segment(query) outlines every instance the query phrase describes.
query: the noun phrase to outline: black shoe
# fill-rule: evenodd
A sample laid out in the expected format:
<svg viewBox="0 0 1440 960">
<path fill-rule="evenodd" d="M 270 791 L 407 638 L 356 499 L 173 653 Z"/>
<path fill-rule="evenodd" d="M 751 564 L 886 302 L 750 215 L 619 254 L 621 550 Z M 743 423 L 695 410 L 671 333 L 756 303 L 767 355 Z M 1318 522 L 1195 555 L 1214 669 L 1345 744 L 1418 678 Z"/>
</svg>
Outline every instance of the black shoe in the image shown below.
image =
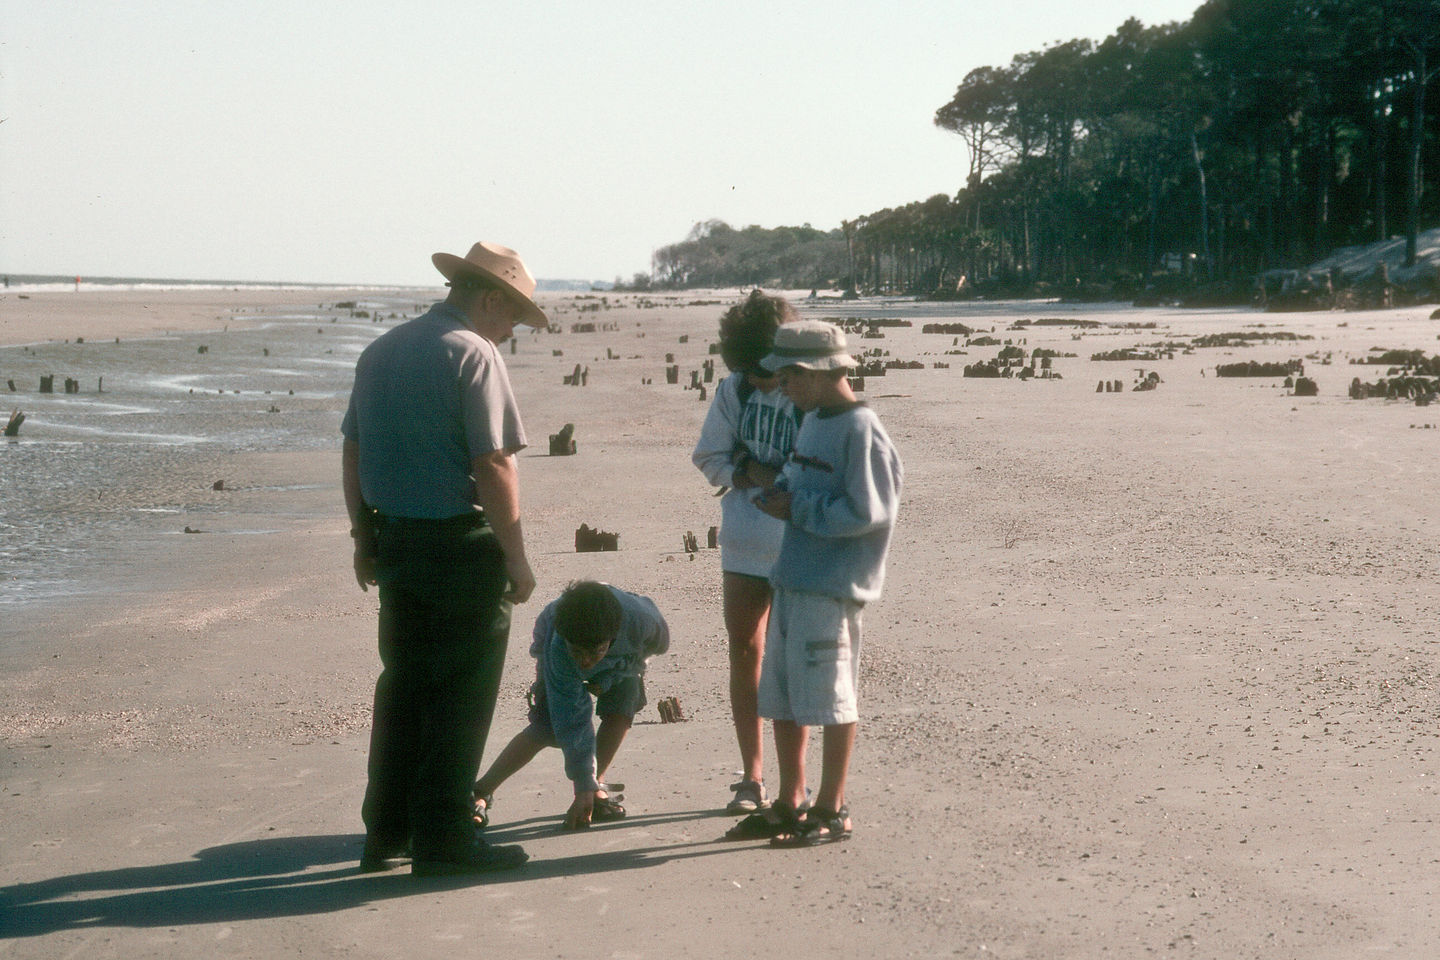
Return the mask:
<svg viewBox="0 0 1440 960">
<path fill-rule="evenodd" d="M 405 841 L 387 842 L 367 836 L 359 867 L 361 872 L 378 872 L 390 869 L 394 865 L 391 860 L 409 856 L 408 845 Z"/>
<path fill-rule="evenodd" d="M 494 845 L 478 839 L 474 845 L 435 855 L 412 859 L 411 876 L 426 877 L 489 873 L 517 868 L 529 860 L 529 855 L 518 845 Z"/>
</svg>

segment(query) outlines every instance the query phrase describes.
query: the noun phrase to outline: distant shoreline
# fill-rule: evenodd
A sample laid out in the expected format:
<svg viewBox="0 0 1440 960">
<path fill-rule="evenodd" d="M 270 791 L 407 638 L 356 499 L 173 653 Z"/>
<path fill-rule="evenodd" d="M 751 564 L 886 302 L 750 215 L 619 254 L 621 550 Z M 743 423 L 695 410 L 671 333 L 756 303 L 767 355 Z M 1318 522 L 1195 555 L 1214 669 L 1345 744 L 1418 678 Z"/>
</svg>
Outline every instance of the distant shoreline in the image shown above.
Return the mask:
<svg viewBox="0 0 1440 960">
<path fill-rule="evenodd" d="M 345 283 L 294 281 L 268 281 L 101 276 L 7 273 L 0 272 L 4 286 L 0 288 L 0 293 L 9 290 L 24 292 L 99 289 L 171 290 L 352 290 L 399 291 L 427 289 L 429 285 L 370 283 Z M 539 279 L 538 290 L 542 292 L 609 292 L 612 283 L 599 281 L 560 279 Z M 441 284 L 438 278 L 433 286 L 439 288 Z"/>
</svg>

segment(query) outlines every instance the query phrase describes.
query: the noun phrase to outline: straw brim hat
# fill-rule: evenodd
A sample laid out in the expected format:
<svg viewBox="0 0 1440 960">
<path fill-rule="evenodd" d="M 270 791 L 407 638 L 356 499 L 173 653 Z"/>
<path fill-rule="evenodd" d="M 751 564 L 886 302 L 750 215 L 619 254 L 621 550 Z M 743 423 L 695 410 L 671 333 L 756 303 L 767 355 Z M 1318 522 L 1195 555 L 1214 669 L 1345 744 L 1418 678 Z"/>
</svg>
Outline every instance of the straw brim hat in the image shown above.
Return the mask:
<svg viewBox="0 0 1440 960">
<path fill-rule="evenodd" d="M 813 370 L 829 370 L 854 368 L 859 364 L 848 352 L 848 345 L 844 331 L 835 325 L 820 320 L 802 320 L 780 325 L 777 329 L 771 353 L 761 359 L 761 366 L 773 373 L 790 366 Z"/>
<path fill-rule="evenodd" d="M 533 296 L 537 283 L 515 250 L 495 243 L 477 242 L 464 258 L 441 252 L 432 255 L 432 262 L 446 279 L 453 282 L 468 275 L 490 280 L 522 305 L 524 309 L 520 322 L 539 328 L 548 327 L 548 321 L 544 313 L 534 301 Z"/>
</svg>

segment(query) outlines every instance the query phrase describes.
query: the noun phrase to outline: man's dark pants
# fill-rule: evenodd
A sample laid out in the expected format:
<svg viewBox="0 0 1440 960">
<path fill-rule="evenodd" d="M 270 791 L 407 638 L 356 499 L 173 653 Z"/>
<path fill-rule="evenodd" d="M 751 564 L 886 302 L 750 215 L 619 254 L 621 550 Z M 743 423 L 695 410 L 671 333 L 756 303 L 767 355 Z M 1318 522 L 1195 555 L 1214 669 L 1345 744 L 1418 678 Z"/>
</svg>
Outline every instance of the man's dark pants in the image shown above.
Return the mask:
<svg viewBox="0 0 1440 960">
<path fill-rule="evenodd" d="M 401 847 L 408 836 L 415 857 L 440 857 L 474 842 L 472 789 L 492 720 L 508 641 L 511 605 L 501 598 L 507 585 L 503 553 L 490 528 L 477 516 L 434 521 L 380 518 L 376 572 L 380 597 L 379 647 L 383 670 L 376 684 L 367 791 L 362 810 L 369 838 Z"/>
</svg>

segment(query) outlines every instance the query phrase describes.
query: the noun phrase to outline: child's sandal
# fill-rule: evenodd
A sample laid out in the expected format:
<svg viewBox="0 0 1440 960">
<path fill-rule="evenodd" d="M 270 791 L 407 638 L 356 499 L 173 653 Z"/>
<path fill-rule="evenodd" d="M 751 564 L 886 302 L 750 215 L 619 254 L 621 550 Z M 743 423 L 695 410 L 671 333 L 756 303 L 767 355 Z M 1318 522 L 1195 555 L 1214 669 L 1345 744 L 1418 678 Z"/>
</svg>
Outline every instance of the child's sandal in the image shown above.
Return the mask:
<svg viewBox="0 0 1440 960">
<path fill-rule="evenodd" d="M 773 803 L 769 809 L 757 811 L 743 818 L 725 833 L 724 840 L 746 840 L 769 839 L 797 831 L 801 824 L 794 809 L 779 803 Z"/>
<path fill-rule="evenodd" d="M 770 842 L 773 847 L 806 847 L 849 840 L 852 833 L 852 826 L 847 805 L 842 805 L 838 811 L 830 811 L 812 807 L 792 830 L 772 837 Z"/>
<path fill-rule="evenodd" d="M 477 829 L 483 829 L 488 827 L 490 821 L 489 810 L 493 803 L 493 794 L 488 794 L 484 796 L 475 796 L 474 801 L 474 807 L 473 818 Z"/>
<path fill-rule="evenodd" d="M 614 798 L 609 797 L 605 798 L 596 798 L 593 803 L 591 819 L 592 823 L 601 823 L 619 821 L 626 817 L 625 808 Z"/>
</svg>

